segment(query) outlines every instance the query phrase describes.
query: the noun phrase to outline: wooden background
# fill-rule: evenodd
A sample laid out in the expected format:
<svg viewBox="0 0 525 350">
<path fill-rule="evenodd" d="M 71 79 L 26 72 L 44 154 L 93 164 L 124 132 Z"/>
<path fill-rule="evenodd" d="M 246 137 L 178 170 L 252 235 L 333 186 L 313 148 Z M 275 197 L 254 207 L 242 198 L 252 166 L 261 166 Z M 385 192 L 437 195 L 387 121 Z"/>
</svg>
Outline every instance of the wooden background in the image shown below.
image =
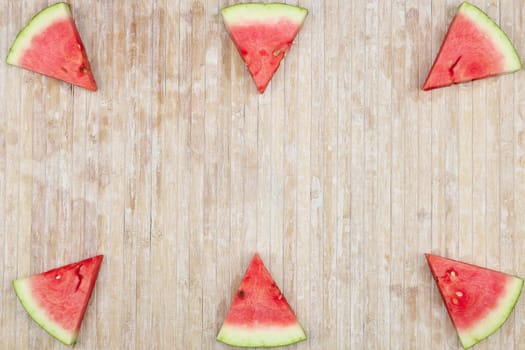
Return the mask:
<svg viewBox="0 0 525 350">
<path fill-rule="evenodd" d="M 265 94 L 260 96 L 224 29 L 219 9 L 234 2 L 221 0 L 71 0 L 72 9 L 100 89 L 94 93 L 1 63 L 0 74 L 0 349 L 65 349 L 31 321 L 16 299 L 10 281 L 100 253 L 106 256 L 75 349 L 228 349 L 214 339 L 252 254 L 258 250 L 305 328 L 308 340 L 289 349 L 459 349 L 458 341 L 423 258 L 427 251 L 525 276 L 525 71 L 426 93 L 420 90 L 459 0 L 291 0 L 311 11 L 303 28 Z M 502 26 L 525 58 L 525 1 L 519 0 L 474 1 Z M 0 52 L 3 57 L 22 26 L 49 2 L 42 0 L 0 1 Z M 475 349 L 523 349 L 525 341 L 525 304 L 522 299 L 502 329 Z"/>
</svg>

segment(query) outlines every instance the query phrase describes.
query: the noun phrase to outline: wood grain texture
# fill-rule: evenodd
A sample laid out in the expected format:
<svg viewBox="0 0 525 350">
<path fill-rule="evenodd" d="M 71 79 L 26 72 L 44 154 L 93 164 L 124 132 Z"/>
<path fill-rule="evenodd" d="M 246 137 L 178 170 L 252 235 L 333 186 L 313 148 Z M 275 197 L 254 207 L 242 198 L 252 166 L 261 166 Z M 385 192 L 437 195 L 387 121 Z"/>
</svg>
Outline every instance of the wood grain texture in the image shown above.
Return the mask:
<svg viewBox="0 0 525 350">
<path fill-rule="evenodd" d="M 95 93 L 0 63 L 0 283 L 0 349 L 65 349 L 29 320 L 12 290 L 11 280 L 97 254 L 106 255 L 75 349 L 228 349 L 214 340 L 253 252 L 259 252 L 305 328 L 308 340 L 290 349 L 460 349 L 456 336 L 422 254 L 432 252 L 525 276 L 525 88 L 524 71 L 425 93 L 420 89 L 458 4 L 456 0 L 356 0 L 348 1 L 292 0 L 310 11 L 302 30 L 264 95 L 259 94 L 223 26 L 220 9 L 235 2 L 227 0 L 71 0 L 71 5 L 100 89 Z M 525 2 L 521 0 L 473 1 L 502 26 L 523 58 L 525 51 Z M 0 6 L 0 52 L 6 54 L 18 31 L 48 0 L 1 1 Z M 525 306 L 521 300 L 501 331 L 479 345 L 479 349 L 522 349 L 525 338 Z"/>
</svg>

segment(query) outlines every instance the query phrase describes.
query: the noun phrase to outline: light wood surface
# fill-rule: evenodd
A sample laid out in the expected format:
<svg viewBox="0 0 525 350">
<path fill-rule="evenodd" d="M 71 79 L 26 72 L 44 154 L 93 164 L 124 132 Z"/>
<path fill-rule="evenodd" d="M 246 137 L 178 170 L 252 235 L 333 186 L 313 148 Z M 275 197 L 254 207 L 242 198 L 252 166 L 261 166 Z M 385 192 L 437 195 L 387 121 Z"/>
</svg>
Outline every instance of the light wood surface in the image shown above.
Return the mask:
<svg viewBox="0 0 525 350">
<path fill-rule="evenodd" d="M 305 328 L 308 340 L 289 349 L 460 349 L 457 339 L 422 255 L 430 251 L 525 277 L 525 71 L 425 93 L 420 90 L 459 0 L 292 0 L 310 11 L 303 28 L 265 94 L 260 96 L 223 27 L 219 9 L 234 2 L 221 0 L 73 0 L 72 9 L 100 89 L 94 93 L 1 63 L 0 78 L 0 349 L 66 349 L 31 321 L 16 299 L 10 281 L 99 253 L 106 255 L 75 349 L 228 349 L 214 340 L 249 260 L 258 251 Z M 507 33 L 525 58 L 525 1 L 521 0 L 472 1 L 494 18 Z M 42 0 L 0 1 L 0 53 L 4 56 L 21 27 L 49 2 Z M 523 349 L 525 342 L 525 303 L 522 299 L 503 328 L 475 349 Z"/>
</svg>

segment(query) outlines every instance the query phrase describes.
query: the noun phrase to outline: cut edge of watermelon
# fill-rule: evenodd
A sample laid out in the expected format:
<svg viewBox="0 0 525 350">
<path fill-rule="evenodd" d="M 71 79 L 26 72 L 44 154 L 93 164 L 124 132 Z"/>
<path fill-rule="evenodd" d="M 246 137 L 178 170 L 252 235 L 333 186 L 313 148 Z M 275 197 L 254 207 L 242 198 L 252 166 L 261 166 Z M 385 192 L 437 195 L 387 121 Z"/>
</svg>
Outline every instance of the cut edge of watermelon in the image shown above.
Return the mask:
<svg viewBox="0 0 525 350">
<path fill-rule="evenodd" d="M 50 25 L 50 24 L 58 19 L 72 19 L 72 16 L 69 5 L 63 2 L 59 2 L 42 10 L 35 15 L 19 33 L 15 39 L 10 49 L 6 58 L 6 63 L 13 65 L 18 65 L 21 57 L 25 50 L 30 46 L 32 38 L 37 34 L 41 32 Z"/>
<path fill-rule="evenodd" d="M 226 25 L 240 25 L 254 21 L 268 22 L 271 21 L 277 21 L 284 17 L 293 22 L 299 24 L 303 23 L 308 13 L 307 9 L 298 6 L 281 3 L 242 3 L 223 8 L 221 11 Z"/>
<path fill-rule="evenodd" d="M 521 294 L 524 282 L 521 278 L 514 276 L 509 276 L 511 281 L 507 286 L 507 291 L 503 297 L 500 300 L 496 308 L 485 316 L 476 326 L 466 330 L 458 330 L 458 333 L 462 346 L 466 349 L 470 348 L 482 340 L 487 338 L 498 330 L 505 323 L 515 306 Z"/>
<path fill-rule="evenodd" d="M 67 345 L 73 345 L 76 341 L 77 335 L 73 332 L 65 330 L 57 323 L 48 317 L 47 316 L 38 305 L 32 296 L 29 277 L 23 279 L 19 279 L 12 282 L 14 290 L 24 309 L 36 323 L 48 333 L 58 340 Z"/>
<path fill-rule="evenodd" d="M 493 21 L 486 13 L 476 6 L 471 4 L 468 2 L 463 2 L 458 9 L 458 13 L 461 13 L 467 16 L 475 23 L 485 30 L 487 34 L 491 37 L 493 44 L 499 47 L 499 51 L 503 56 L 505 60 L 504 69 L 507 74 L 522 69 L 522 64 L 519 55 L 510 39 L 500 26 Z"/>
<path fill-rule="evenodd" d="M 261 326 L 256 329 L 245 327 L 238 325 L 233 325 L 223 324 L 223 325 L 217 337 L 217 340 L 229 345 L 240 347 L 274 347 L 290 345 L 306 340 L 306 336 L 300 324 L 296 323 L 288 326 Z"/>
</svg>

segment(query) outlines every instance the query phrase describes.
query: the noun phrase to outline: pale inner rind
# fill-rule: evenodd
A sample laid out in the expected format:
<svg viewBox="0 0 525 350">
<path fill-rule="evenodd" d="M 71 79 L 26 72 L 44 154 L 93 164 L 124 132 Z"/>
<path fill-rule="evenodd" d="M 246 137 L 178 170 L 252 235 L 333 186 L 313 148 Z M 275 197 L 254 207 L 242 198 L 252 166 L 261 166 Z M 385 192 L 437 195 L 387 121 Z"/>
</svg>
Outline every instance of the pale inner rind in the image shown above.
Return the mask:
<svg viewBox="0 0 525 350">
<path fill-rule="evenodd" d="M 521 293 L 523 285 L 523 280 L 514 276 L 507 285 L 507 286 L 504 296 L 499 301 L 492 311 L 485 316 L 482 320 L 476 322 L 476 326 L 469 329 L 458 330 L 459 337 L 464 348 L 468 348 L 491 335 L 498 329 L 499 329 L 506 320 L 511 312 Z"/>
<path fill-rule="evenodd" d="M 244 23 L 249 23 L 255 21 L 260 21 L 266 23 L 270 23 L 274 21 L 278 21 L 284 18 L 300 25 L 305 19 L 308 12 L 306 9 L 296 6 L 278 3 L 270 3 L 266 4 L 256 3 L 234 5 L 226 8 L 221 11 L 225 22 L 228 25 L 241 25 Z"/>
<path fill-rule="evenodd" d="M 299 324 L 295 324 L 288 326 L 281 327 L 261 326 L 256 329 L 248 327 L 224 324 L 221 329 L 217 337 L 217 340 L 230 345 L 242 347 L 270 347 L 287 345 L 299 342 L 305 340 L 306 336 L 302 328 Z"/>
<path fill-rule="evenodd" d="M 32 19 L 18 35 L 13 44 L 6 59 L 7 63 L 14 65 L 18 65 L 19 61 L 26 49 L 30 47 L 32 38 L 36 35 L 42 32 L 54 22 L 60 20 L 73 18 L 68 4 L 62 3 L 58 3 L 43 10 L 36 15 Z"/>
<path fill-rule="evenodd" d="M 59 324 L 49 318 L 43 309 L 38 304 L 32 296 L 31 285 L 29 279 L 21 279 L 13 281 L 13 286 L 20 301 L 26 311 L 34 321 L 54 337 L 65 344 L 70 345 L 74 343 L 76 339 L 76 335 L 64 330 Z"/>
</svg>

